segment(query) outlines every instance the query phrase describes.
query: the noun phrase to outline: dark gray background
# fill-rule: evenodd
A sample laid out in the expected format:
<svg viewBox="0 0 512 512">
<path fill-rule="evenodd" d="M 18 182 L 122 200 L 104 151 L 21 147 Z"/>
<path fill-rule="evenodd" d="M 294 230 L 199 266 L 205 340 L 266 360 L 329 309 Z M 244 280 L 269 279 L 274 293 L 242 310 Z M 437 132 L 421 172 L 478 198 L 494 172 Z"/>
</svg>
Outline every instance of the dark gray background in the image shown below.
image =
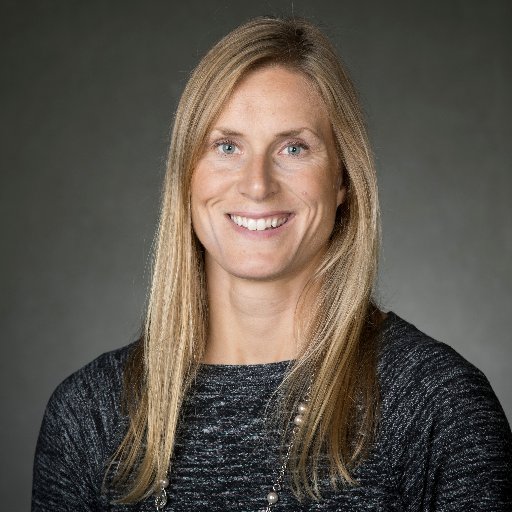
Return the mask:
<svg viewBox="0 0 512 512">
<path fill-rule="evenodd" d="M 102 352 L 132 341 L 140 325 L 148 278 L 149 254 L 157 217 L 159 193 L 172 114 L 188 73 L 207 48 L 228 30 L 255 14 L 291 14 L 292 2 L 187 1 L 174 2 L 42 1 L 1 3 L 1 249 L 2 292 L 0 305 L 3 328 L 1 368 L 2 418 L 2 510 L 28 510 L 33 452 L 45 404 L 55 386 L 66 376 Z M 376 154 L 382 202 L 384 240 L 379 296 L 383 304 L 431 335 L 450 344 L 486 373 L 507 413 L 512 419 L 510 321 L 512 313 L 511 103 L 512 3 L 508 1 L 331 1 L 293 2 L 294 14 L 307 15 L 327 27 L 349 67 L 361 93 Z"/>
</svg>

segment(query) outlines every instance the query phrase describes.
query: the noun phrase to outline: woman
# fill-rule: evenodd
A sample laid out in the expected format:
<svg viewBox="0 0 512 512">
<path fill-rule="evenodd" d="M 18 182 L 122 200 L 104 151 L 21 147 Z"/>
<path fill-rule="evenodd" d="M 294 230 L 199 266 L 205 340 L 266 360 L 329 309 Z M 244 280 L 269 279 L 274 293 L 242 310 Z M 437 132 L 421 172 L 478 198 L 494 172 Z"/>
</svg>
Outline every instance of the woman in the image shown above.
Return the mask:
<svg viewBox="0 0 512 512">
<path fill-rule="evenodd" d="M 330 43 L 317 28 L 305 21 L 258 18 L 232 31 L 205 56 L 192 75 L 180 101 L 173 130 L 144 336 L 135 344 L 102 356 L 60 384 L 49 402 L 40 434 L 34 469 L 33 510 L 408 510 L 510 510 L 512 436 L 504 414 L 484 375 L 448 347 L 429 338 L 396 315 L 379 311 L 371 297 L 376 272 L 379 226 L 376 180 L 364 124 L 355 92 Z"/>
</svg>

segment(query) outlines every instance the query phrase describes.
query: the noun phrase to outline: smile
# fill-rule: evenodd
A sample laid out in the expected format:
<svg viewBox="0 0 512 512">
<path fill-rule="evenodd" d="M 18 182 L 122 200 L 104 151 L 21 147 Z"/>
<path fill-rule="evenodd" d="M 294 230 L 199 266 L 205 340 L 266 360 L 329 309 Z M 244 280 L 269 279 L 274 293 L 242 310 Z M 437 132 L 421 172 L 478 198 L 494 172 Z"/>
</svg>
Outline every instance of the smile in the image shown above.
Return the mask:
<svg viewBox="0 0 512 512">
<path fill-rule="evenodd" d="M 228 215 L 234 223 L 251 231 L 262 231 L 270 229 L 274 229 L 279 227 L 288 221 L 289 215 L 283 216 L 277 216 L 261 218 L 256 219 L 234 215 Z"/>
</svg>

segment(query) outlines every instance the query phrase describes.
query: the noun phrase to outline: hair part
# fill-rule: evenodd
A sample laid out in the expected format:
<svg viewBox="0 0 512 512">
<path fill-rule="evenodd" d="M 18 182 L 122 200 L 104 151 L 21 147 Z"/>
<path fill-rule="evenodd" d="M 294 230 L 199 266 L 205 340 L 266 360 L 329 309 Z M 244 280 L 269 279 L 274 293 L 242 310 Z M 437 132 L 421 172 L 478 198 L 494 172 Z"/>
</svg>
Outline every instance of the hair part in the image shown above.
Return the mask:
<svg viewBox="0 0 512 512">
<path fill-rule="evenodd" d="M 202 153 L 209 130 L 240 81 L 249 73 L 266 66 L 284 66 L 305 76 L 315 86 L 326 105 L 331 122 L 347 192 L 344 203 L 338 208 L 335 224 L 324 259 L 301 297 L 296 311 L 297 339 L 301 350 L 280 388 L 284 397 L 280 410 L 280 420 L 288 427 L 294 410 L 309 388 L 308 411 L 291 453 L 289 468 L 295 494 L 320 497 L 322 458 L 328 457 L 330 483 L 355 484 L 350 472 L 365 457 L 373 442 L 378 418 L 379 394 L 376 367 L 377 310 L 371 299 L 377 268 L 379 237 L 379 213 L 375 172 L 364 121 L 355 90 L 332 45 L 318 28 L 304 19 L 255 18 L 232 31 L 212 48 L 193 71 L 178 105 L 171 139 L 153 262 L 152 277 L 143 336 L 126 369 L 124 390 L 130 424 L 126 435 L 112 458 L 110 469 L 116 469 L 112 482 L 122 495 L 118 502 L 129 503 L 143 499 L 153 492 L 156 483 L 165 476 L 171 464 L 179 417 L 184 397 L 194 378 L 205 350 L 208 320 L 203 250 L 193 231 L 190 206 L 190 185 L 192 173 Z"/>
</svg>

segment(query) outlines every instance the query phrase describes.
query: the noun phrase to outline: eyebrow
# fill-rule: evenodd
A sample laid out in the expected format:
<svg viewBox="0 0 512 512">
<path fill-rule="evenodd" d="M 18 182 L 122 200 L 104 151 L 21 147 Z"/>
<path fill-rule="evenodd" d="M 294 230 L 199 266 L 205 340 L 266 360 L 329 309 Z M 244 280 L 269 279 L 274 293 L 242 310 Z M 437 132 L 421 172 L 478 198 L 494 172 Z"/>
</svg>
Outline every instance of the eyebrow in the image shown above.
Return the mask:
<svg viewBox="0 0 512 512">
<path fill-rule="evenodd" d="M 318 139 L 320 139 L 320 137 L 315 131 L 310 128 L 306 127 L 301 128 L 293 129 L 277 133 L 276 136 L 278 138 L 292 137 L 296 137 L 300 135 L 305 131 L 309 132 Z M 222 135 L 228 137 L 243 137 L 244 134 L 228 128 L 220 127 L 214 127 L 211 131 L 211 133 L 218 132 Z"/>
</svg>

